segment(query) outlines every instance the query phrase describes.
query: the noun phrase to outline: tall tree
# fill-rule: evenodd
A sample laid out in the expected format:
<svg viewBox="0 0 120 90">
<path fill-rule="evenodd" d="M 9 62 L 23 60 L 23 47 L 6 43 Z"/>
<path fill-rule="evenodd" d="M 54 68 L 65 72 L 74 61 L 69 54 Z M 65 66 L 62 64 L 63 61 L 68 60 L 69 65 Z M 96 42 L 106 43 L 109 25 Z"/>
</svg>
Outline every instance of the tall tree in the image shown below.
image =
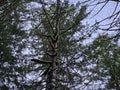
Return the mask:
<svg viewBox="0 0 120 90">
<path fill-rule="evenodd" d="M 40 13 L 40 23 L 38 27 L 36 29 L 32 30 L 30 34 L 34 35 L 32 33 L 36 34 L 38 38 L 39 38 L 37 42 L 32 44 L 33 47 L 38 49 L 40 54 L 39 57 L 39 59 L 32 59 L 32 61 L 34 61 L 42 65 L 40 69 L 42 69 L 43 73 L 41 75 L 42 78 L 41 83 L 46 83 L 46 90 L 56 90 L 67 89 L 73 88 L 80 83 L 81 79 L 80 74 L 79 72 L 73 70 L 73 68 L 77 67 L 75 68 L 78 70 L 80 66 L 80 62 L 77 63 L 77 60 L 80 56 L 76 57 L 76 55 L 78 55 L 80 51 L 80 46 L 77 44 L 81 38 L 82 37 L 77 37 L 77 39 L 74 35 L 78 32 L 80 32 L 83 27 L 83 26 L 81 23 L 81 22 L 87 15 L 86 10 L 86 6 L 77 7 L 69 4 L 69 1 L 65 2 L 66 1 L 63 2 L 59 0 L 56 0 L 56 2 L 49 2 L 52 3 L 47 6 L 43 5 L 42 5 Z M 37 44 L 35 43 L 40 42 L 40 45 Z M 78 12 L 74 11 L 77 10 Z M 39 49 L 37 48 L 40 47 Z M 77 64 L 75 65 L 76 62 Z M 42 52 L 42 56 L 41 54 Z"/>
</svg>

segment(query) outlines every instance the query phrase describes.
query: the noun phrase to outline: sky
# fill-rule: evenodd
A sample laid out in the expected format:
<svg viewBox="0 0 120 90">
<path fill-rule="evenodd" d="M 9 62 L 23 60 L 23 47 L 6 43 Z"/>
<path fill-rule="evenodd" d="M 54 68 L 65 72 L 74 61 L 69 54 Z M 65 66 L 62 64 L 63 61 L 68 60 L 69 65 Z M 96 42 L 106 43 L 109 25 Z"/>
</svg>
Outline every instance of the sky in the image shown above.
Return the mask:
<svg viewBox="0 0 120 90">
<path fill-rule="evenodd" d="M 99 12 L 99 8 L 100 9 L 102 5 L 98 5 L 92 12 L 90 16 L 85 20 L 84 21 L 83 23 L 87 23 L 91 25 L 92 25 L 97 21 L 99 21 L 105 18 L 107 17 L 105 16 L 110 16 L 113 12 L 117 3 L 113 1 L 109 1 L 105 7 L 100 11 L 102 12 L 100 12 L 95 16 L 93 15 L 95 15 L 98 10 Z M 40 5 L 36 3 L 32 3 L 30 7 L 40 7 Z M 75 4 L 79 1 L 81 0 L 69 0 L 71 4 Z M 109 19 L 107 20 L 102 24 L 104 24 L 111 21 L 111 19 Z M 91 10 L 93 8 L 88 7 L 88 10 Z M 120 2 L 117 9 L 118 10 L 119 10 L 120 4 Z M 55 0 L 50 0 L 53 1 Z M 29 8 L 29 7 L 28 6 L 28 8 Z M 94 16 L 94 17 L 93 18 L 93 16 Z"/>
<path fill-rule="evenodd" d="M 95 16 L 93 15 L 95 15 L 98 10 L 99 12 L 99 8 L 100 9 L 102 5 L 98 5 L 92 12 L 91 15 L 86 18 L 86 19 L 81 23 L 86 24 L 86 23 L 92 25 L 97 21 L 99 21 L 111 15 L 113 12 L 115 8 L 117 3 L 113 1 L 109 1 L 105 7 Z M 85 40 L 83 42 L 84 45 L 92 44 L 92 42 L 93 42 L 96 37 L 97 39 L 97 35 L 98 36 L 101 34 L 105 34 L 106 32 L 100 30 L 96 30 L 98 31 L 93 33 L 91 38 L 88 38 Z M 40 7 L 40 5 L 36 3 L 32 3 L 30 7 L 27 8 L 29 9 L 31 7 L 38 8 L 36 7 Z M 27 25 L 24 26 L 26 26 L 26 30 L 30 30 L 28 29 L 33 27 L 30 25 L 31 21 L 27 21 L 29 22 L 25 24 Z M 110 22 L 111 21 L 113 20 L 111 18 L 107 20 L 105 20 L 105 22 L 100 23 L 103 25 Z M 71 5 L 72 4 L 75 4 L 79 1 L 81 0 L 70 0 Z M 118 10 L 119 10 L 120 4 L 120 2 L 117 9 Z M 109 34 L 113 35 L 113 32 L 109 32 Z M 91 8 L 87 10 L 93 9 Z"/>
</svg>

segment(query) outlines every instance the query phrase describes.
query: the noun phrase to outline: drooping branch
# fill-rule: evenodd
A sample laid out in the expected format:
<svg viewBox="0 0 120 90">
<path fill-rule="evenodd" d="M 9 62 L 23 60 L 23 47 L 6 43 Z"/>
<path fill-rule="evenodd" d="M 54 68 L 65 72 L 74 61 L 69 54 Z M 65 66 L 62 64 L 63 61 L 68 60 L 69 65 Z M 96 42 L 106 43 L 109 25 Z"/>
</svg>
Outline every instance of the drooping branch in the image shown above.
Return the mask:
<svg viewBox="0 0 120 90">
<path fill-rule="evenodd" d="M 50 64 L 51 62 L 52 61 L 46 60 L 42 60 L 36 59 L 32 59 L 30 60 L 40 64 Z"/>
</svg>

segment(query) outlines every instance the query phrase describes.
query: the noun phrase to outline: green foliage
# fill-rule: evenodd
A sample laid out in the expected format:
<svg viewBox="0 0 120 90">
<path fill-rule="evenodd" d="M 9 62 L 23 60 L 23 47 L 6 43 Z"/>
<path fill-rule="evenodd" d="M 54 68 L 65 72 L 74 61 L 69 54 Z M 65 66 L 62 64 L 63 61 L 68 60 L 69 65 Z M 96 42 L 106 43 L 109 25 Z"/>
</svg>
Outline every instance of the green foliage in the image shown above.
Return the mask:
<svg viewBox="0 0 120 90">
<path fill-rule="evenodd" d="M 21 84 L 19 80 L 16 79 L 21 78 L 22 74 L 23 75 L 20 69 L 19 70 L 17 65 L 19 61 L 20 64 L 18 57 L 18 55 L 24 47 L 23 43 L 21 42 L 24 36 L 25 38 L 26 36 L 26 34 L 24 30 L 23 32 L 19 26 L 19 21 L 18 23 L 19 16 L 17 12 L 16 14 L 16 9 L 19 2 L 20 1 L 16 2 L 12 0 L 13 1 L 6 1 L 5 4 L 3 0 L 3 3 L 0 2 L 1 6 L 0 7 L 1 11 L 0 16 L 0 84 L 1 82 L 0 87 L 0 89 L 3 90 L 3 89 L 5 90 L 9 90 L 11 87 L 11 83 L 17 86 L 14 86 L 18 88 L 20 86 L 21 88 Z M 23 69 L 22 71 L 24 71 Z"/>
<path fill-rule="evenodd" d="M 56 19 L 57 15 L 56 5 L 55 1 L 51 1 L 47 4 L 44 5 L 40 8 L 35 8 L 27 9 L 27 8 L 33 0 L 23 0 L 17 1 L 12 0 L 8 1 L 3 1 L 0 4 L 0 9 L 2 10 L 0 13 L 0 82 L 3 82 L 0 89 L 10 89 L 9 83 L 14 83 L 18 89 L 23 90 L 42 90 L 45 86 L 45 81 L 47 84 L 47 80 L 50 76 L 52 71 L 56 77 L 56 85 L 55 90 L 79 90 L 82 88 L 80 87 L 89 86 L 91 82 L 103 81 L 102 85 L 105 85 L 105 89 L 114 89 L 119 90 L 120 88 L 120 58 L 120 48 L 117 44 L 118 39 L 109 40 L 106 35 L 100 36 L 89 46 L 81 46 L 82 38 L 81 40 L 82 35 L 79 37 L 74 37 L 78 34 L 85 31 L 82 31 L 85 26 L 80 22 L 90 14 L 86 12 L 87 6 L 83 5 L 79 8 L 74 5 L 69 4 L 69 2 L 61 2 L 60 7 L 59 18 Z M 37 80 L 25 81 L 25 75 L 33 73 L 33 71 Z M 21 25 L 27 24 L 27 20 L 31 22 L 32 28 L 24 31 L 22 27 L 25 27 Z M 24 56 L 21 51 L 27 47 L 32 54 Z M 30 60 L 30 58 L 38 58 L 41 60 L 35 59 Z M 53 61 L 56 66 L 53 68 Z M 3 85 L 6 81 L 7 79 L 7 84 Z M 19 19 L 23 17 L 25 19 Z M 55 30 L 58 28 L 59 26 L 59 30 Z M 31 62 L 32 61 L 37 62 L 35 63 Z M 19 77 L 22 80 L 18 80 Z M 39 81 L 38 78 L 42 78 Z M 89 82 L 85 82 L 86 79 Z M 28 59 L 29 61 L 24 61 Z M 38 76 L 36 75 L 38 71 Z M 40 3 L 44 3 L 40 1 Z M 101 89 L 103 88 L 98 88 Z"/>
<path fill-rule="evenodd" d="M 120 68 L 119 70 L 120 64 L 120 58 L 119 51 L 120 53 L 120 48 L 117 43 L 118 39 L 109 39 L 107 35 L 102 35 L 104 36 L 99 36 L 93 43 L 92 45 L 88 46 L 88 48 L 86 54 L 87 55 L 90 62 L 91 62 L 91 66 L 92 64 L 96 64 L 96 66 L 95 67 L 91 69 L 92 73 L 96 73 L 97 75 L 96 77 L 98 78 L 95 80 L 100 80 L 104 83 L 101 83 L 107 87 L 104 88 L 109 89 L 114 89 L 119 90 L 120 86 L 119 88 L 120 74 Z M 95 78 L 91 79 L 94 80 L 94 79 Z M 104 79 L 106 78 L 107 80 Z"/>
<path fill-rule="evenodd" d="M 62 85 L 64 86 L 64 83 L 66 83 L 68 84 L 64 87 L 69 88 L 67 85 L 75 85 L 79 79 L 81 82 L 81 78 L 79 73 L 74 72 L 70 71 L 74 68 L 79 67 L 81 66 L 80 62 L 76 63 L 76 59 L 77 59 L 81 56 L 76 57 L 76 56 L 80 51 L 80 47 L 82 47 L 77 44 L 79 42 L 78 40 L 79 38 L 76 39 L 74 36 L 76 32 L 80 32 L 83 27 L 85 27 L 81 24 L 81 20 L 82 20 L 87 17 L 86 11 L 86 7 L 88 6 L 83 6 L 78 10 L 80 11 L 76 12 L 76 7 L 73 5 L 62 3 L 60 7 L 59 22 L 59 30 L 56 34 L 56 23 L 57 25 L 56 16 L 56 4 L 53 2 L 48 8 L 43 6 L 40 10 L 40 17 L 37 18 L 40 18 L 40 26 L 37 28 L 31 30 L 30 35 L 38 36 L 36 37 L 40 39 L 34 43 L 33 44 L 35 51 L 40 50 L 36 53 L 42 53 L 42 54 L 39 61 L 40 61 L 40 65 L 42 63 L 41 60 L 45 60 L 45 63 L 50 61 L 53 61 L 53 57 L 56 57 L 56 61 L 55 62 L 57 66 L 56 65 L 54 72 L 56 69 L 56 76 L 59 82 L 55 82 L 59 87 L 55 88 L 58 89 L 58 90 L 62 88 L 61 84 Z M 42 66 L 43 67 L 40 66 L 39 70 L 46 71 L 49 69 L 47 68 L 41 68 L 44 67 L 46 67 L 46 65 L 42 64 Z M 60 62 L 59 66 L 56 62 Z M 36 62 L 39 60 L 32 60 Z M 39 45 L 41 45 L 40 49 L 39 47 L 38 49 Z M 42 42 L 39 44 L 38 43 L 40 41 Z M 44 83 L 44 78 L 42 80 Z M 78 79 L 73 79 L 76 78 Z M 56 44 L 57 42 L 57 46 Z M 36 47 L 37 49 L 35 49 Z M 52 63 L 54 62 L 50 62 Z M 77 68 L 79 69 L 81 68 Z M 57 53 L 54 53 L 55 52 Z M 61 78 L 62 77 L 64 78 Z"/>
</svg>

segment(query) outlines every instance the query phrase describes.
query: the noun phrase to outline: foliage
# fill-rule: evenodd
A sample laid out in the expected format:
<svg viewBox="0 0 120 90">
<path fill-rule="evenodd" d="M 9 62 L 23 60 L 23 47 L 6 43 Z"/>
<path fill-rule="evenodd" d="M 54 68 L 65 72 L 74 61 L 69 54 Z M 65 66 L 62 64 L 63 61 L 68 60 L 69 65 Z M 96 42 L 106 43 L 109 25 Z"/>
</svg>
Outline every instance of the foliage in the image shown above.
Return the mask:
<svg viewBox="0 0 120 90">
<path fill-rule="evenodd" d="M 32 44 L 32 46 L 34 46 L 35 51 L 39 50 L 38 53 L 40 53 L 40 55 L 38 55 L 38 59 L 39 57 L 40 61 L 43 60 L 53 61 L 54 60 L 50 57 L 56 56 L 55 57 L 57 56 L 56 61 L 61 63 L 61 64 L 55 67 L 56 71 L 56 80 L 58 80 L 54 83 L 56 83 L 56 89 L 60 89 L 63 87 L 60 85 L 65 85 L 67 89 L 68 88 L 72 87 L 73 88 L 78 84 L 77 81 L 81 81 L 81 78 L 79 74 L 71 70 L 76 67 L 78 66 L 76 65 L 74 65 L 76 61 L 76 56 L 80 51 L 80 46 L 76 43 L 80 42 L 78 41 L 79 37 L 76 39 L 74 35 L 77 33 L 75 32 L 80 32 L 83 27 L 85 27 L 81 24 L 81 20 L 83 20 L 86 16 L 87 18 L 86 7 L 87 6 L 82 6 L 79 10 L 79 12 L 74 11 L 79 8 L 76 8 L 77 7 L 68 3 L 62 3 L 60 6 L 59 11 L 60 9 L 59 15 L 59 21 L 56 21 L 57 17 L 56 19 L 57 12 L 56 9 L 56 5 L 55 3 L 51 3 L 51 5 L 46 8 L 44 7 L 45 6 L 41 7 L 40 16 L 37 18 L 40 18 L 40 23 L 38 28 L 31 30 L 30 35 L 34 35 L 37 36 L 38 39 L 39 40 Z M 42 64 L 43 67 L 39 66 L 41 67 L 37 69 L 44 71 L 42 72 L 46 72 L 50 67 Z M 42 78 L 41 82 L 43 83 L 45 82 L 47 77 L 49 77 L 49 75 L 46 76 L 46 78 Z M 56 31 L 56 24 L 59 23 L 58 25 L 59 29 L 60 30 Z M 38 48 L 40 44 L 42 46 L 39 48 Z M 38 43 L 39 41 L 41 43 L 39 44 Z M 55 53 L 52 52 L 55 50 Z M 79 65 L 78 62 L 77 64 Z M 56 45 L 57 43 L 57 47 Z M 35 49 L 36 47 L 37 49 Z M 43 68 L 44 66 L 44 70 Z M 41 75 L 43 75 L 42 73 Z M 42 56 L 41 54 L 42 53 Z"/>
<path fill-rule="evenodd" d="M 94 75 L 90 78 L 93 78 L 90 80 L 98 80 L 102 81 L 102 86 L 105 85 L 105 87 L 100 89 L 113 89 L 118 90 L 120 88 L 119 84 L 120 79 L 119 75 L 120 77 L 120 71 L 119 73 L 120 69 L 119 71 L 120 62 L 119 58 L 120 58 L 118 53 L 120 52 L 120 48 L 117 43 L 118 39 L 112 39 L 114 40 L 108 39 L 110 38 L 106 35 L 102 35 L 100 36 L 94 41 L 92 45 L 88 46 L 87 50 L 85 51 L 87 52 L 85 52 L 88 57 L 86 58 L 88 58 L 91 65 L 93 64 L 94 66 L 94 68 L 89 69 L 93 74 Z"/>
<path fill-rule="evenodd" d="M 82 41 L 89 38 L 92 32 L 92 27 L 88 28 L 89 26 L 82 25 L 82 20 L 86 19 L 87 16 L 92 12 L 86 13 L 87 8 L 94 5 L 105 4 L 101 8 L 96 14 L 95 16 L 99 14 L 99 13 L 110 0 L 102 0 L 102 1 L 97 0 L 92 2 L 92 0 L 86 0 L 85 2 L 81 1 L 76 4 L 70 4 L 69 0 L 65 0 L 58 3 L 54 1 L 45 0 L 44 2 L 41 0 L 34 1 L 32 0 L 21 0 L 17 1 L 13 0 L 3 0 L 0 4 L 0 64 L 0 89 L 4 89 L 7 90 L 11 89 L 24 90 L 41 90 L 46 88 L 47 90 L 49 85 L 52 85 L 51 82 L 54 82 L 56 86 L 54 90 L 75 90 L 106 89 L 113 89 L 120 90 L 120 68 L 119 70 L 120 64 L 119 56 L 120 49 L 117 43 L 118 39 L 104 35 L 101 35 L 93 41 L 93 43 L 86 46 L 82 45 Z M 114 16 L 116 17 L 110 25 L 110 27 L 106 29 L 99 27 L 100 23 L 108 19 L 108 17 L 100 21 L 93 25 L 95 29 L 110 30 L 119 30 L 119 18 L 117 18 L 119 15 L 119 10 L 117 11 L 118 4 L 118 0 L 111 0 L 112 1 L 116 2 L 116 7 L 114 11 L 110 17 L 114 18 Z M 119 33 L 115 36 L 119 37 Z M 51 75 L 54 77 L 51 80 Z M 95 85 L 96 82 L 99 85 Z M 38 5 L 38 7 L 34 6 Z M 31 24 L 31 28 L 29 27 Z"/>
<path fill-rule="evenodd" d="M 19 17 L 17 10 L 16 12 L 17 3 L 19 3 L 20 2 L 15 3 L 17 2 L 14 2 L 10 1 L 12 2 L 3 1 L 3 4 L 1 1 L 1 7 L 0 5 L 1 10 L 0 17 L 0 89 L 4 90 L 2 89 L 9 90 L 11 87 L 11 89 L 15 89 L 20 88 L 22 83 L 18 80 L 20 77 L 22 81 L 24 77 L 21 77 L 23 74 L 24 73 L 20 71 L 24 71 L 23 67 L 19 67 L 18 63 L 21 63 L 18 58 L 20 57 L 18 56 L 20 52 L 24 47 L 24 45 L 22 41 L 22 40 L 26 35 L 24 31 L 23 31 L 19 25 L 18 21 Z M 11 9 L 15 8 L 14 9 L 13 11 L 12 9 L 11 11 L 9 7 L 11 7 Z M 16 4 L 15 7 L 13 4 Z M 11 6 L 13 5 L 13 8 Z"/>
</svg>

